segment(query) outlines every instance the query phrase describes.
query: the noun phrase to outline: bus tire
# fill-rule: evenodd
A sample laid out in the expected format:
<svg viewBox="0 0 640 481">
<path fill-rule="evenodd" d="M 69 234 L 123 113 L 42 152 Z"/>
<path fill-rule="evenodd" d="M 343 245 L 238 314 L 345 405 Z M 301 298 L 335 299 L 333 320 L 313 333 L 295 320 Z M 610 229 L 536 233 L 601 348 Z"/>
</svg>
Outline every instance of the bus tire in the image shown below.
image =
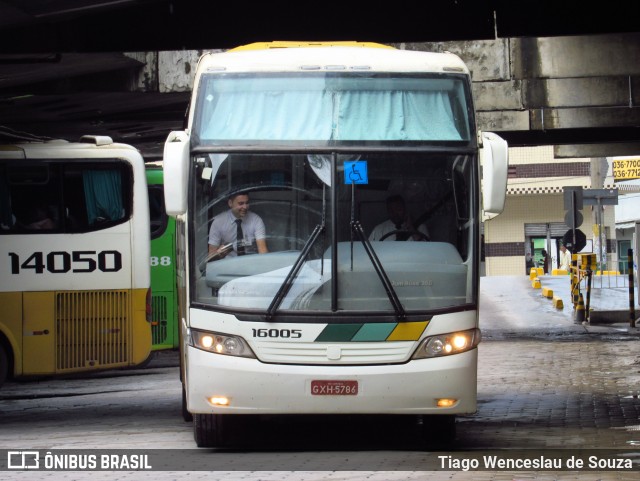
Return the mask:
<svg viewBox="0 0 640 481">
<path fill-rule="evenodd" d="M 2 386 L 8 377 L 9 373 L 9 366 L 8 355 L 4 346 L 0 341 L 0 387 Z"/>
<path fill-rule="evenodd" d="M 433 415 L 422 417 L 422 439 L 428 448 L 449 448 L 454 444 L 456 437 L 456 430 L 455 415 Z"/>
<path fill-rule="evenodd" d="M 194 438 L 197 446 L 210 448 L 217 447 L 224 447 L 226 443 L 225 428 L 228 423 L 228 415 L 204 414 L 193 414 Z"/>
<path fill-rule="evenodd" d="M 182 384 L 182 404 L 181 408 L 183 420 L 186 422 L 192 422 L 193 420 L 193 415 L 189 412 L 187 407 L 186 390 L 184 384 Z"/>
</svg>

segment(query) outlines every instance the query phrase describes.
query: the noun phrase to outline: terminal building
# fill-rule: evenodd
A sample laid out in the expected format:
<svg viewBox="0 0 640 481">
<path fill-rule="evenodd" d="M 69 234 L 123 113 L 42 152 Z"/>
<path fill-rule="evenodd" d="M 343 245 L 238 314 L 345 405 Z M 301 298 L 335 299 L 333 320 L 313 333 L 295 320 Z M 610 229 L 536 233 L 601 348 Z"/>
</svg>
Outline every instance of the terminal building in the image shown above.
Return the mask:
<svg viewBox="0 0 640 481">
<path fill-rule="evenodd" d="M 609 160 L 597 158 L 555 159 L 553 146 L 509 148 L 509 171 L 505 209 L 501 215 L 483 222 L 483 243 L 485 276 L 529 274 L 526 262 L 527 252 L 531 255 L 537 267 L 542 267 L 542 249 L 546 250 L 550 259 L 548 269 L 550 275 L 559 265 L 559 249 L 564 236 L 570 229 L 564 202 L 564 191 L 566 187 L 580 187 L 584 189 L 615 189 Z M 616 228 L 615 206 L 605 204 L 601 208 L 601 218 L 597 214 L 597 206 L 585 205 L 581 211 L 583 220 L 578 229 L 585 234 L 586 244 L 582 251 L 602 254 L 607 270 L 626 270 L 625 265 L 620 265 L 619 253 L 618 232 Z M 603 231 L 602 250 L 598 243 L 600 227 Z"/>
</svg>

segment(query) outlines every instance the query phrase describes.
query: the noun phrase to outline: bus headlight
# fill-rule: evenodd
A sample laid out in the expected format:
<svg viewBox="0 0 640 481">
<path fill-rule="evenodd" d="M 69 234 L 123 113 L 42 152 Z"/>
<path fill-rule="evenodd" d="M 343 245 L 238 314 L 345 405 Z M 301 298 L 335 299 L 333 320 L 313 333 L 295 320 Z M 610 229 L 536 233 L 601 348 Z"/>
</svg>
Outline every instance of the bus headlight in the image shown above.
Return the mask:
<svg viewBox="0 0 640 481">
<path fill-rule="evenodd" d="M 412 357 L 412 359 L 420 359 L 437 357 L 461 353 L 475 348 L 479 343 L 481 339 L 480 329 L 475 329 L 467 330 L 431 336 L 424 339 Z"/>
<path fill-rule="evenodd" d="M 254 354 L 249 346 L 241 337 L 230 335 L 193 329 L 189 329 L 188 333 L 190 346 L 209 352 L 225 355 L 241 357 L 255 358 Z"/>
</svg>

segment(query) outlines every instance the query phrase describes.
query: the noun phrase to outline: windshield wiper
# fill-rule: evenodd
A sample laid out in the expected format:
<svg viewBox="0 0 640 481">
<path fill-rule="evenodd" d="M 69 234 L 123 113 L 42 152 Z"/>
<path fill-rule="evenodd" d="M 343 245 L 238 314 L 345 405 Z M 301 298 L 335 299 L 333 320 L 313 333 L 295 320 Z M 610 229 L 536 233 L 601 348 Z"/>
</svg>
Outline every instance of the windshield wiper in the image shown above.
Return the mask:
<svg viewBox="0 0 640 481">
<path fill-rule="evenodd" d="M 325 230 L 325 225 L 323 221 L 321 224 L 316 225 L 311 235 L 305 244 L 300 254 L 274 297 L 267 310 L 266 321 L 270 321 L 291 288 L 294 282 L 306 260 L 313 246 L 318 238 Z"/>
<path fill-rule="evenodd" d="M 399 321 L 406 319 L 406 313 L 395 290 L 392 285 L 381 263 L 369 241 L 365 235 L 362 226 L 359 221 L 351 219 L 351 231 L 356 233 L 366 252 L 381 282 L 394 309 L 396 317 Z M 352 270 L 353 268 L 353 249 L 352 251 Z"/>
<path fill-rule="evenodd" d="M 320 224 L 316 225 L 309 238 L 306 242 L 300 254 L 281 285 L 278 290 L 272 301 L 267 309 L 266 320 L 271 321 L 275 313 L 288 293 L 306 260 L 312 248 L 319 237 L 326 229 L 326 193 L 323 185 L 322 215 Z M 324 268 L 322 261 L 322 273 Z"/>
</svg>

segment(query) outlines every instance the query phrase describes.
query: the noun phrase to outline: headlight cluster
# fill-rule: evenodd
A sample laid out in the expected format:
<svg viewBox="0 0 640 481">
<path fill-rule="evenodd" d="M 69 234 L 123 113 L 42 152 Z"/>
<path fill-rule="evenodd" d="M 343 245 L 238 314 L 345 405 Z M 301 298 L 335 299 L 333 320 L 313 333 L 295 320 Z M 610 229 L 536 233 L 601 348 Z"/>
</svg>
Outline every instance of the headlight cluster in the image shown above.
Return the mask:
<svg viewBox="0 0 640 481">
<path fill-rule="evenodd" d="M 241 357 L 255 358 L 254 353 L 245 341 L 241 337 L 193 329 L 189 329 L 189 345 L 202 350 L 218 354 Z"/>
<path fill-rule="evenodd" d="M 424 339 L 416 351 L 412 358 L 417 359 L 431 358 L 457 354 L 473 349 L 478 345 L 481 339 L 481 334 L 478 328 L 468 330 L 431 336 Z"/>
</svg>

